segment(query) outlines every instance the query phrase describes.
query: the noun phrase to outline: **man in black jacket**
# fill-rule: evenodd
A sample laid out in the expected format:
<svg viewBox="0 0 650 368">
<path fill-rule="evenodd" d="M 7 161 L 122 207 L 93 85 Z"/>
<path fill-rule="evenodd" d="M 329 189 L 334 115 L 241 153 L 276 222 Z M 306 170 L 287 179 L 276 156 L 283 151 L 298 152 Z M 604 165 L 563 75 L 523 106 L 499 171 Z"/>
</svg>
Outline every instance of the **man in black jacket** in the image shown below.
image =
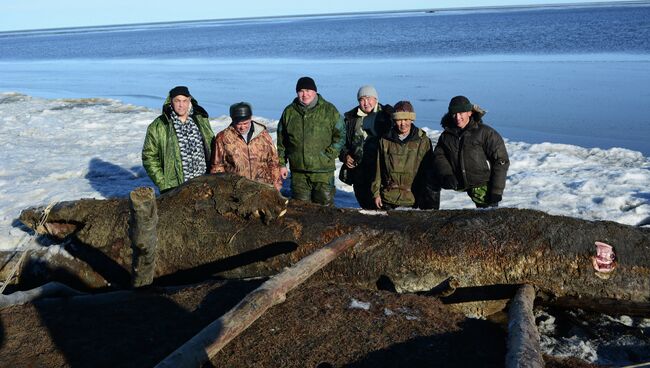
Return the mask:
<svg viewBox="0 0 650 368">
<path fill-rule="evenodd" d="M 481 108 L 471 103 L 466 96 L 457 96 L 452 98 L 449 104 L 448 113 L 443 116 L 441 123 L 444 130 L 440 137 L 434 150 L 434 168 L 439 184 L 442 188 L 462 191 L 466 191 L 478 208 L 497 207 L 502 198 L 509 164 L 508 154 L 502 137 L 492 128 L 482 122 L 482 117 L 486 114 Z"/>
</svg>

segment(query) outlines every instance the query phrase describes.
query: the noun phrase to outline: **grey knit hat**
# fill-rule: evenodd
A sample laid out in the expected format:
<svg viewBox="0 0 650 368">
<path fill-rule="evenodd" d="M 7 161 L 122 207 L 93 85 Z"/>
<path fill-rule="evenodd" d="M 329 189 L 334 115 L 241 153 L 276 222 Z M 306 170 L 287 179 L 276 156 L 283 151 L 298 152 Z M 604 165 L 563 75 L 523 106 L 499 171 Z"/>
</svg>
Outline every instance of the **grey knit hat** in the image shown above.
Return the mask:
<svg viewBox="0 0 650 368">
<path fill-rule="evenodd" d="M 357 100 L 361 99 L 363 97 L 374 97 L 378 100 L 378 95 L 376 89 L 371 85 L 365 85 L 361 87 L 360 87 L 357 94 Z"/>
</svg>

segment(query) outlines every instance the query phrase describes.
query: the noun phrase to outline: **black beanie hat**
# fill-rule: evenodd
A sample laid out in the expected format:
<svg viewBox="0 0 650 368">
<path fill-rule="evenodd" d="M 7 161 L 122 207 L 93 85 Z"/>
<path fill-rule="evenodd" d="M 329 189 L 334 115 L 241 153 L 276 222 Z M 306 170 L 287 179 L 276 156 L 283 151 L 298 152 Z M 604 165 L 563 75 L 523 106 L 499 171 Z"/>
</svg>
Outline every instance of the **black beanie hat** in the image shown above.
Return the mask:
<svg viewBox="0 0 650 368">
<path fill-rule="evenodd" d="M 169 95 L 170 99 L 172 99 L 177 96 L 180 95 L 187 96 L 185 97 L 190 97 L 191 95 L 188 88 L 185 86 L 176 86 L 170 90 Z"/>
<path fill-rule="evenodd" d="M 229 113 L 233 124 L 243 121 L 247 120 L 252 117 L 252 107 L 249 103 L 245 102 L 239 102 L 230 106 Z"/>
<path fill-rule="evenodd" d="M 312 78 L 308 77 L 302 77 L 297 81 L 296 88 L 296 92 L 300 91 L 302 89 L 308 89 L 317 92 L 317 88 L 315 82 Z"/>
<path fill-rule="evenodd" d="M 473 105 L 466 96 L 454 96 L 450 101 L 448 109 L 449 113 L 452 114 L 471 111 L 473 110 Z"/>
</svg>

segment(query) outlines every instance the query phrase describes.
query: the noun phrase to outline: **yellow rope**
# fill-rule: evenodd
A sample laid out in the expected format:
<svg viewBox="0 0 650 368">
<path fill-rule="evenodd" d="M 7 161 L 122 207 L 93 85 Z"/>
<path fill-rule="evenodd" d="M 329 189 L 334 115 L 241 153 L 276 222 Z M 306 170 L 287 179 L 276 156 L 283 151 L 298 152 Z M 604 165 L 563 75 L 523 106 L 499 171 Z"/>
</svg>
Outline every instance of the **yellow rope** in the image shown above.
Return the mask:
<svg viewBox="0 0 650 368">
<path fill-rule="evenodd" d="M 9 283 L 14 277 L 18 271 L 21 265 L 26 258 L 29 252 L 29 249 L 26 249 L 21 256 L 21 257 L 12 270 L 5 281 L 0 288 L 0 294 L 3 294 L 5 289 Z M 44 226 L 44 225 L 51 210 L 56 203 L 56 201 L 52 201 L 44 210 L 42 215 L 39 221 L 37 228 Z M 15 249 L 14 253 L 12 256 L 16 254 L 28 241 L 33 240 L 34 235 L 25 235 L 21 241 Z"/>
</svg>

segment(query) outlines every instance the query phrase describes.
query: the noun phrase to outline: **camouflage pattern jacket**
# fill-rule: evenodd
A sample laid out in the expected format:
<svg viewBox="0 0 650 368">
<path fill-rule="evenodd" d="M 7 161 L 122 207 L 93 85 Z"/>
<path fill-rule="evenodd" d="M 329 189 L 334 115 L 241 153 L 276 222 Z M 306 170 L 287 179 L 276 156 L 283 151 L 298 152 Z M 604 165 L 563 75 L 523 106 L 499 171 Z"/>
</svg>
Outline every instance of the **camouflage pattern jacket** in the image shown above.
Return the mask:
<svg viewBox="0 0 650 368">
<path fill-rule="evenodd" d="M 278 156 L 272 139 L 265 126 L 252 120 L 251 127 L 253 132 L 248 144 L 232 125 L 217 134 L 213 142 L 212 157 L 210 172 L 212 174 L 223 172 L 233 173 L 255 181 L 272 185 L 279 190 L 283 184 L 280 177 Z"/>
<path fill-rule="evenodd" d="M 343 118 L 334 105 L 326 101 L 319 93 L 316 105 L 312 108 L 306 108 L 300 104 L 299 100 L 295 98 L 292 103 L 285 108 L 278 124 L 277 137 L 277 145 L 280 163 L 283 167 L 288 161 L 291 171 L 300 172 L 335 172 L 335 161 L 345 141 L 345 129 Z"/>
</svg>

